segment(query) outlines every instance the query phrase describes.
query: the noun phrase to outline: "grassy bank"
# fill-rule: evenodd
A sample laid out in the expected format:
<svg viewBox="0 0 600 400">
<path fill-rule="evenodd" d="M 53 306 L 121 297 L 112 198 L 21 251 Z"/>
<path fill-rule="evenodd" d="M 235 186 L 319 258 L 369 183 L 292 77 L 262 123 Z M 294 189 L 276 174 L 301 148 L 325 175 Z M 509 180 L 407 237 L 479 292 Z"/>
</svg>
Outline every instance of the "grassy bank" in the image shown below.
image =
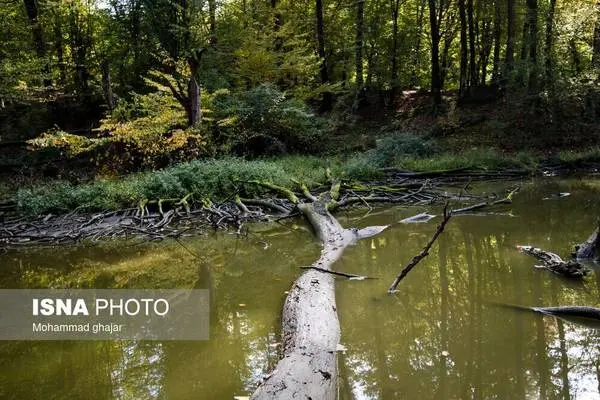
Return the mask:
<svg viewBox="0 0 600 400">
<path fill-rule="evenodd" d="M 503 155 L 489 150 L 472 150 L 459 154 L 440 153 L 433 149 L 426 150 L 425 155 L 414 149 L 412 153 L 395 148 L 396 153 L 385 154 L 390 143 L 379 143 L 376 148 L 368 152 L 351 156 L 344 159 L 340 156 L 325 158 L 306 156 L 293 156 L 249 161 L 238 158 L 227 158 L 212 160 L 195 160 L 157 171 L 132 174 L 121 178 L 98 180 L 85 184 L 76 185 L 60 181 L 28 188 L 19 188 L 16 193 L 19 210 L 27 214 L 62 213 L 77 209 L 83 211 L 110 210 L 137 206 L 141 201 L 183 197 L 191 193 L 196 200 L 207 198 L 217 201 L 225 200 L 238 193 L 242 196 L 260 196 L 262 189 L 254 185 L 243 183 L 254 180 L 268 181 L 274 184 L 292 188 L 296 186 L 296 182 L 303 182 L 312 188 L 326 182 L 325 168 L 329 167 L 334 176 L 361 181 L 375 180 L 382 177 L 381 167 L 392 167 L 414 171 L 435 171 L 459 168 L 470 168 L 474 170 L 524 169 L 533 172 L 544 166 L 555 165 L 578 167 L 600 162 L 600 148 L 580 153 L 569 152 L 559 153 L 551 158 L 530 154 Z"/>
</svg>

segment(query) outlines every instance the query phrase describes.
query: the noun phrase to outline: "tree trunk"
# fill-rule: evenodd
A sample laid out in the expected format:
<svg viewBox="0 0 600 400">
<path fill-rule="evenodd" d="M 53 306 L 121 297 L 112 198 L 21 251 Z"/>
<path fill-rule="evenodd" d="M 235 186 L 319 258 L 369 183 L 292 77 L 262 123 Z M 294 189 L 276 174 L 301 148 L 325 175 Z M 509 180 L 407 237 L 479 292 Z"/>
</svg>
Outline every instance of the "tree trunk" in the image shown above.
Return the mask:
<svg viewBox="0 0 600 400">
<path fill-rule="evenodd" d="M 400 0 L 390 0 L 392 21 L 392 38 L 391 61 L 391 85 L 393 97 L 394 98 L 399 85 L 398 80 L 398 67 L 397 62 L 398 54 L 397 56 L 398 44 L 398 23 Z"/>
<path fill-rule="evenodd" d="M 188 62 L 190 69 L 190 77 L 188 85 L 188 94 L 187 99 L 188 105 L 187 109 L 188 119 L 188 126 L 192 127 L 196 127 L 200 125 L 202 117 L 200 99 L 201 89 L 197 80 L 199 65 L 199 60 L 194 57 L 189 57 Z"/>
<path fill-rule="evenodd" d="M 356 0 L 356 27 L 355 50 L 356 86 L 358 103 L 359 107 L 364 100 L 364 94 L 362 90 L 364 85 L 363 74 L 363 46 L 364 24 L 364 0 Z"/>
<path fill-rule="evenodd" d="M 110 66 L 108 60 L 104 59 L 101 64 L 102 80 L 102 85 L 106 104 L 109 110 L 114 110 L 116 103 L 114 95 L 112 88 L 110 73 Z"/>
<path fill-rule="evenodd" d="M 44 61 L 42 72 L 44 76 L 43 81 L 44 86 L 51 86 L 51 81 L 48 76 L 50 72 L 50 67 L 48 63 L 45 59 L 46 53 L 46 45 L 43 36 L 43 30 L 39 20 L 39 12 L 37 2 L 36 0 L 24 0 L 24 4 L 28 18 L 32 31 L 37 57 Z"/>
<path fill-rule="evenodd" d="M 59 68 L 59 84 L 65 84 L 67 78 L 66 67 L 64 57 L 64 52 L 63 35 L 61 23 L 59 14 L 56 11 L 53 16 L 54 16 L 54 47 L 56 52 L 58 68 Z"/>
<path fill-rule="evenodd" d="M 498 84 L 500 80 L 500 58 L 501 38 L 502 34 L 501 19 L 501 13 L 500 0 L 495 0 L 494 23 L 494 47 L 493 56 L 492 79 L 492 84 Z"/>
<path fill-rule="evenodd" d="M 478 85 L 478 69 L 476 66 L 476 45 L 475 28 L 474 15 L 473 0 L 467 0 L 467 20 L 468 24 L 469 44 L 469 86 L 474 86 Z"/>
<path fill-rule="evenodd" d="M 554 81 L 554 56 L 553 52 L 554 38 L 554 17 L 556 4 L 556 0 L 550 0 L 549 8 L 546 21 L 545 53 L 545 86 L 552 86 Z"/>
<path fill-rule="evenodd" d="M 458 5 L 460 21 L 460 65 L 459 88 L 459 97 L 462 98 L 466 95 L 469 84 L 468 79 L 468 53 L 467 30 L 467 21 L 465 4 L 465 0 L 458 0 Z"/>
<path fill-rule="evenodd" d="M 538 31 L 538 9 L 537 0 L 527 0 L 528 10 L 528 18 L 530 22 L 529 55 L 529 59 L 531 66 L 529 77 L 529 88 L 533 89 L 537 87 L 538 71 L 537 53 Z"/>
<path fill-rule="evenodd" d="M 294 283 L 284 303 L 282 327 L 283 347 L 283 357 L 277 364 L 267 380 L 263 382 L 252 396 L 252 400 L 275 399 L 296 399 L 335 400 L 338 394 L 337 348 L 340 340 L 340 330 L 335 299 L 334 275 L 308 268 Z M 297 208 L 309 221 L 323 245 L 319 259 L 310 266 L 329 271 L 333 263 L 340 258 L 346 247 L 351 245 L 358 239 L 371 236 L 383 230 L 379 229 L 369 232 L 344 229 L 327 209 L 327 203 L 318 200 L 314 202 L 298 204 Z"/>
<path fill-rule="evenodd" d="M 600 221 L 599 226 L 590 236 L 585 242 L 580 244 L 575 247 L 575 251 L 574 256 L 579 259 L 600 259 L 600 234 L 599 236 L 600 228 Z"/>
<path fill-rule="evenodd" d="M 505 66 L 505 75 L 504 80 L 508 79 L 514 68 L 514 58 L 515 36 L 515 21 L 516 17 L 515 12 L 515 0 L 507 0 L 507 39 L 506 43 Z"/>
<path fill-rule="evenodd" d="M 416 42 L 413 51 L 413 63 L 411 77 L 411 86 L 414 88 L 420 86 L 420 80 L 419 75 L 420 63 L 421 59 L 420 56 L 422 39 L 423 23 L 425 12 L 426 5 L 425 0 L 418 0 L 416 7 L 416 18 L 415 22 L 417 29 L 416 38 Z"/>
<path fill-rule="evenodd" d="M 594 29 L 593 45 L 593 49 L 592 62 L 593 66 L 600 69 L 600 1 L 596 1 L 596 17 Z"/>
<path fill-rule="evenodd" d="M 436 105 L 441 105 L 441 75 L 439 55 L 440 31 L 436 8 L 436 0 L 428 0 L 431 32 L 431 91 Z"/>
<path fill-rule="evenodd" d="M 329 84 L 328 67 L 325 50 L 324 16 L 323 13 L 323 0 L 316 0 L 316 19 L 317 41 L 317 49 L 320 60 L 320 79 L 322 84 L 324 85 Z M 332 94 L 328 91 L 324 91 L 321 106 L 321 111 L 325 112 L 330 110 L 332 106 Z"/>
</svg>

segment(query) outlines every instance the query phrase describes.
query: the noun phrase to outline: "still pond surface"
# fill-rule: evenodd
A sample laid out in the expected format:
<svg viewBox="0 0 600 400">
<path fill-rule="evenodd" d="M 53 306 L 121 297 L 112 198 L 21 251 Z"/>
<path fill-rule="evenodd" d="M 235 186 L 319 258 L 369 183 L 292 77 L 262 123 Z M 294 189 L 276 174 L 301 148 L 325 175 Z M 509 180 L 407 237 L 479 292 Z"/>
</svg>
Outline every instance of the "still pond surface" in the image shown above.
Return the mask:
<svg viewBox="0 0 600 400">
<path fill-rule="evenodd" d="M 396 207 L 338 215 L 344 226 L 392 225 L 390 229 L 347 250 L 335 269 L 380 278 L 364 281 L 338 281 L 336 290 L 345 352 L 339 354 L 341 399 L 600 399 L 600 331 L 498 304 L 533 306 L 584 305 L 600 307 L 600 269 L 595 269 L 581 285 L 534 268 L 536 261 L 516 251 L 515 244 L 531 244 L 567 256 L 572 245 L 588 237 L 600 212 L 600 179 L 527 180 L 512 204 L 494 209 L 494 213 L 455 217 L 428 256 L 400 285 L 396 297 L 385 293 L 395 274 L 426 244 L 440 218 L 421 224 L 402 225 L 397 221 L 423 211 L 438 213 L 440 209 Z M 303 221 L 251 225 L 243 238 L 227 233 L 142 245 L 110 243 L 97 246 L 9 251 L 0 256 L 0 288 L 88 287 L 105 288 L 208 288 L 211 292 L 210 340 L 201 342 L 0 342 L 0 399 L 229 399 L 250 394 L 269 366 L 276 362 L 280 349 L 280 315 L 285 293 L 301 270 L 297 267 L 312 263 L 321 248 Z M 565 191 L 571 196 L 552 196 Z"/>
</svg>

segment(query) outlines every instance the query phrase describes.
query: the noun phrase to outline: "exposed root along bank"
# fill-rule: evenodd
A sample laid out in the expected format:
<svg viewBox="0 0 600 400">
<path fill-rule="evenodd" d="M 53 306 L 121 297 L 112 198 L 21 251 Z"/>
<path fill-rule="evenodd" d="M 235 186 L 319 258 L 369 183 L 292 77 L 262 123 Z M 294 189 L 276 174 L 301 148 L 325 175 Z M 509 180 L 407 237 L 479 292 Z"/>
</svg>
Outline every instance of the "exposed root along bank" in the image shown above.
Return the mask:
<svg viewBox="0 0 600 400">
<path fill-rule="evenodd" d="M 235 228 L 239 233 L 246 222 L 290 217 L 301 213 L 296 207 L 299 197 L 313 202 L 325 192 L 336 198 L 328 203 L 329 211 L 355 205 L 369 208 L 378 203 L 390 203 L 410 205 L 425 205 L 443 202 L 457 195 L 447 191 L 451 187 L 469 179 L 468 173 L 450 175 L 439 172 L 434 176 L 430 173 L 424 178 L 420 176 L 409 178 L 391 171 L 384 181 L 367 184 L 339 181 L 333 186 L 323 186 L 310 190 L 300 182 L 297 193 L 288 189 L 279 188 L 264 182 L 242 182 L 240 195 L 231 196 L 230 200 L 218 203 L 192 192 L 180 199 L 167 199 L 141 200 L 136 207 L 121 210 L 89 213 L 76 209 L 69 213 L 60 215 L 50 214 L 35 217 L 18 215 L 15 202 L 8 204 L 6 209 L 0 209 L 0 247 L 32 245 L 51 245 L 122 238 L 136 238 L 142 240 L 160 240 L 171 237 L 179 237 L 222 228 Z M 275 197 L 242 198 L 244 185 L 260 186 L 267 190 L 275 193 Z M 476 196 L 463 196 L 462 200 L 480 202 L 487 199 Z"/>
</svg>

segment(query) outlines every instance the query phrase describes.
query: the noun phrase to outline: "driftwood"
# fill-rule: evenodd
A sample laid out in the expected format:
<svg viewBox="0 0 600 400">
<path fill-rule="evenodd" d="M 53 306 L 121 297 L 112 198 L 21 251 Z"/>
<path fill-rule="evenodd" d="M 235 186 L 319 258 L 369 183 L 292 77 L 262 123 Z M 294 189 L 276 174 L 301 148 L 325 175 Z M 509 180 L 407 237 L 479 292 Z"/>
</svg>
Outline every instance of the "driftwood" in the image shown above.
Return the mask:
<svg viewBox="0 0 600 400">
<path fill-rule="evenodd" d="M 542 268 L 547 269 L 551 272 L 571 278 L 579 279 L 584 277 L 588 271 L 582 264 L 575 260 L 571 260 L 565 261 L 558 255 L 554 253 L 530 246 L 524 246 L 518 245 L 517 248 L 524 253 L 534 257 L 543 263 L 542 265 L 536 265 L 536 268 Z"/>
<path fill-rule="evenodd" d="M 472 211 L 484 209 L 493 206 L 501 204 L 508 204 L 512 203 L 512 199 L 514 195 L 520 189 L 517 187 L 509 192 L 507 196 L 501 199 L 496 200 L 489 202 L 482 202 L 469 206 L 453 210 L 452 209 L 452 214 L 455 215 L 471 212 Z"/>
</svg>

